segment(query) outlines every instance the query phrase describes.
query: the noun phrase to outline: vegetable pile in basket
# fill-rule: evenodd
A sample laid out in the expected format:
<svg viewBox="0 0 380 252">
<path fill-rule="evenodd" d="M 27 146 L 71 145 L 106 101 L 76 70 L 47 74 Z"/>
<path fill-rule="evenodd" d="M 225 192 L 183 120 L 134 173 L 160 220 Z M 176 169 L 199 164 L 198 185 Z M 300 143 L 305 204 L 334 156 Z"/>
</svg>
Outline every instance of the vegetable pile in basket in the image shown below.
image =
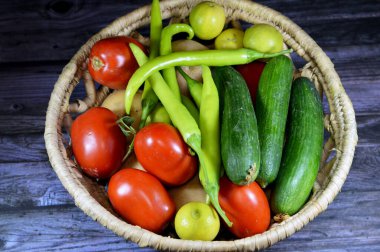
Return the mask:
<svg viewBox="0 0 380 252">
<path fill-rule="evenodd" d="M 95 179 L 108 181 L 107 191 L 110 203 L 121 218 L 129 223 L 160 234 L 173 225 L 179 238 L 193 240 L 214 240 L 222 230 L 230 230 L 232 236 L 243 238 L 264 232 L 268 229 L 274 216 L 288 216 L 297 213 L 309 198 L 317 175 L 323 142 L 323 115 L 320 97 L 311 81 L 304 77 L 293 78 L 295 71 L 291 58 L 285 55 L 292 50 L 282 50 L 284 46 L 282 35 L 273 26 L 266 24 L 253 24 L 244 31 L 235 20 L 227 24 L 223 6 L 210 2 L 202 2 L 192 9 L 187 22 L 169 24 L 163 28 L 158 0 L 152 1 L 149 49 L 131 37 L 123 36 L 103 39 L 95 43 L 91 50 L 88 62 L 88 69 L 93 79 L 100 84 L 110 87 L 112 91 L 100 107 L 91 108 L 76 118 L 71 129 L 72 147 L 75 159 L 84 172 Z"/>
</svg>

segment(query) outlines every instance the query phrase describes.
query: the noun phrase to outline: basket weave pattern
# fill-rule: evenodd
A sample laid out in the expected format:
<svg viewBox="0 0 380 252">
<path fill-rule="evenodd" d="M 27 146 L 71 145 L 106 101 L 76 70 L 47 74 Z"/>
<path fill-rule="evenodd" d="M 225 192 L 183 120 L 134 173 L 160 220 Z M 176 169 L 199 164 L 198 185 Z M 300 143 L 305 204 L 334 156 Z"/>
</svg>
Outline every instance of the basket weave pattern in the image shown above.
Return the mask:
<svg viewBox="0 0 380 252">
<path fill-rule="evenodd" d="M 350 100 L 347 96 L 331 61 L 317 44 L 299 27 L 290 20 L 274 10 L 250 1 L 228 0 L 224 1 L 216 0 L 223 5 L 229 20 L 240 20 L 250 23 L 268 23 L 274 26 L 282 33 L 285 43 L 307 62 L 303 68 L 300 74 L 311 78 L 321 93 L 325 95 L 328 105 L 329 112 L 325 117 L 325 127 L 330 136 L 325 144 L 320 170 L 314 188 L 313 195 L 309 201 L 298 213 L 279 224 L 274 224 L 267 232 L 247 238 L 228 241 L 216 241 L 210 242 L 181 240 L 159 235 L 129 224 L 120 219 L 109 204 L 104 188 L 83 174 L 71 158 L 70 148 L 64 139 L 62 131 L 64 127 L 69 127 L 72 120 L 71 116 L 85 111 L 90 107 L 97 106 L 104 100 L 110 90 L 106 87 L 101 87 L 97 90 L 87 70 L 86 61 L 92 46 L 95 42 L 103 38 L 119 35 L 127 35 L 141 27 L 148 25 L 150 21 L 150 6 L 145 6 L 118 19 L 95 35 L 84 45 L 80 49 L 65 67 L 55 85 L 49 104 L 46 119 L 45 138 L 46 146 L 51 164 L 62 183 L 75 200 L 76 205 L 92 218 L 113 231 L 118 235 L 137 243 L 141 246 L 150 246 L 158 250 L 207 251 L 247 251 L 258 250 L 268 247 L 298 231 L 325 209 L 333 200 L 340 190 L 345 180 L 351 165 L 357 140 L 356 124 L 354 111 Z M 175 0 L 161 2 L 161 12 L 163 18 L 183 18 L 187 16 L 192 7 L 202 0 L 188 1 Z M 88 97 L 70 104 L 70 96 L 75 88 L 82 79 Z"/>
</svg>

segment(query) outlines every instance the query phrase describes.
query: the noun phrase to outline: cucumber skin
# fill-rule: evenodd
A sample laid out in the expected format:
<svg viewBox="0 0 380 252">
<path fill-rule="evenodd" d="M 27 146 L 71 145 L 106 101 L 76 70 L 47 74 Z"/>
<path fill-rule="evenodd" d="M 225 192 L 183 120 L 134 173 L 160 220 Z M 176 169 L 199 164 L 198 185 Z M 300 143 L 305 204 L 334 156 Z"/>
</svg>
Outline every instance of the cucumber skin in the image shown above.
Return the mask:
<svg viewBox="0 0 380 252">
<path fill-rule="evenodd" d="M 308 79 L 304 77 L 300 77 L 293 82 L 289 111 L 289 119 L 288 138 L 285 147 L 280 169 L 272 191 L 270 203 L 272 211 L 277 214 L 283 214 L 294 215 L 304 205 L 309 196 L 318 173 L 322 151 L 324 135 L 323 112 L 321 101 L 319 95 L 312 82 Z"/>
<path fill-rule="evenodd" d="M 288 110 L 291 90 L 294 67 L 291 59 L 285 56 L 278 56 L 271 59 L 266 65 L 261 75 L 256 98 L 256 112 L 258 127 L 260 144 L 261 160 L 260 170 L 256 181 L 264 188 L 276 179 L 279 169 L 281 161 Z"/>
<path fill-rule="evenodd" d="M 213 76 L 220 96 L 221 120 L 221 155 L 224 169 L 228 178 L 234 183 L 240 185 L 245 185 L 255 181 L 259 171 L 260 165 L 260 151 L 256 117 L 248 88 L 244 79 L 233 67 L 229 66 L 213 68 Z"/>
</svg>

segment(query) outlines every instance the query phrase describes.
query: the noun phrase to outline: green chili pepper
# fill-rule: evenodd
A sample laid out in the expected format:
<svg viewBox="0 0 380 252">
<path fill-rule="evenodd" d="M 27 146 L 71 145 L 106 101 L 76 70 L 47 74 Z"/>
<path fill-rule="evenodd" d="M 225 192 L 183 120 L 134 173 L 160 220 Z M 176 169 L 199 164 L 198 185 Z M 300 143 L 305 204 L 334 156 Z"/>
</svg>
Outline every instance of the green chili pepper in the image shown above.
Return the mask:
<svg viewBox="0 0 380 252">
<path fill-rule="evenodd" d="M 219 102 L 219 98 L 218 91 L 212 77 L 211 71 L 208 66 L 202 65 L 203 90 L 202 91 L 200 111 L 200 128 L 202 136 L 202 147 L 207 155 L 209 153 L 212 158 L 214 164 L 215 162 L 215 169 L 219 169 L 216 173 L 219 177 L 220 172 L 219 170 L 221 165 L 220 146 L 220 135 Z"/>
<path fill-rule="evenodd" d="M 155 108 L 149 115 L 146 121 L 146 125 L 148 125 L 152 123 L 159 122 L 169 124 L 171 124 L 171 121 L 169 116 L 166 110 L 161 103 L 158 103 Z"/>
<path fill-rule="evenodd" d="M 150 53 L 149 58 L 152 59 L 158 56 L 159 54 L 161 37 L 162 27 L 162 20 L 159 0 L 152 0 L 151 11 L 150 35 Z"/>
<path fill-rule="evenodd" d="M 190 93 L 194 101 L 198 108 L 200 108 L 201 101 L 202 95 L 202 83 L 199 82 L 193 79 L 180 67 L 176 67 L 177 71 L 182 75 L 186 82 Z"/>
<path fill-rule="evenodd" d="M 139 126 L 140 129 L 146 125 L 146 121 L 149 115 L 153 110 L 157 104 L 158 102 L 158 98 L 157 96 L 152 89 L 150 84 L 148 80 L 146 80 L 144 86 L 144 88 L 141 100 L 142 111 L 141 118 Z"/>
<path fill-rule="evenodd" d="M 243 48 L 235 50 L 213 50 L 191 51 L 174 52 L 165 56 L 160 56 L 149 61 L 138 69 L 136 71 L 132 76 L 127 86 L 125 94 L 126 100 L 126 112 L 129 113 L 132 101 L 131 99 L 145 80 L 153 73 L 168 67 L 181 66 L 193 66 L 202 65 L 215 66 L 236 65 L 248 63 L 260 58 L 268 58 L 292 52 L 292 50 L 286 50 L 276 53 L 261 53 L 250 49 Z"/>
<path fill-rule="evenodd" d="M 200 131 L 196 122 L 193 118 L 190 113 L 182 103 L 174 95 L 159 72 L 156 72 L 149 77 L 149 81 L 152 88 L 163 105 L 168 113 L 172 121 L 173 125 L 177 127 L 186 142 L 190 137 L 199 135 L 199 148 L 200 146 Z M 148 59 L 141 49 L 131 43 L 130 47 L 139 65 L 145 65 Z"/>
<path fill-rule="evenodd" d="M 182 95 L 181 98 L 183 104 L 188 110 L 193 117 L 194 119 L 197 123 L 199 126 L 199 112 L 197 108 L 193 102 L 192 103 L 191 99 L 186 96 Z"/>
<path fill-rule="evenodd" d="M 162 24 L 162 18 L 161 16 L 159 0 L 152 0 L 151 11 L 150 35 L 150 51 L 149 58 L 152 59 L 159 55 L 160 42 L 161 38 Z M 149 82 L 145 82 L 142 98 L 141 105 L 142 103 L 142 113 L 139 128 L 145 127 L 146 120 L 148 116 L 158 103 L 158 99 L 156 95 L 150 86 Z"/>
<path fill-rule="evenodd" d="M 201 144 L 206 157 L 206 161 L 210 165 L 207 167 L 200 167 L 199 175 L 201 183 L 204 187 L 212 187 L 211 192 L 217 195 L 213 196 L 218 198 L 219 186 L 219 181 L 221 173 L 220 135 L 219 106 L 219 100 L 218 91 L 212 77 L 211 72 L 209 67 L 202 65 L 203 88 L 201 96 L 200 117 L 199 123 L 202 137 Z M 212 197 L 210 197 L 213 204 Z M 205 173 L 206 168 L 207 172 Z"/>
<path fill-rule="evenodd" d="M 188 34 L 188 39 L 192 39 L 194 36 L 194 32 L 191 26 L 186 24 L 178 23 L 169 25 L 162 29 L 161 36 L 160 51 L 160 55 L 162 56 L 170 54 L 172 51 L 172 37 L 177 34 L 184 32 Z M 163 69 L 162 74 L 165 80 L 177 98 L 181 99 L 180 91 L 177 80 L 176 76 L 175 69 L 170 67 Z"/>
<path fill-rule="evenodd" d="M 200 165 L 203 169 L 204 176 L 203 177 L 205 186 L 204 187 L 205 191 L 209 196 L 216 210 L 229 226 L 231 223 L 221 208 L 218 201 L 218 186 L 209 180 L 209 171 L 212 172 L 210 158 L 206 155 L 201 147 L 202 142 L 201 137 L 201 132 L 195 120 L 186 108 L 175 96 L 164 80 L 160 73 L 156 72 L 149 77 L 149 80 L 154 91 L 168 113 L 173 124 L 180 132 L 184 140 L 198 156 L 200 163 Z M 147 64 L 148 59 L 142 50 L 137 46 L 132 43 L 130 47 L 137 61 L 140 66 Z"/>
</svg>

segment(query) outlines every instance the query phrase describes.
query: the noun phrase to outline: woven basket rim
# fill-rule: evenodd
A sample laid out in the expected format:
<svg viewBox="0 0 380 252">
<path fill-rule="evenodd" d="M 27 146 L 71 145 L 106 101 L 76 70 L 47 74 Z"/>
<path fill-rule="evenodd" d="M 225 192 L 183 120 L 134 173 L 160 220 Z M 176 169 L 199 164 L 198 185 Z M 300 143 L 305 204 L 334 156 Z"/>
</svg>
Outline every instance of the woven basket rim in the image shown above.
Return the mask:
<svg viewBox="0 0 380 252">
<path fill-rule="evenodd" d="M 52 166 L 63 185 L 73 197 L 76 205 L 88 215 L 117 234 L 142 246 L 148 246 L 162 250 L 228 251 L 239 250 L 258 250 L 268 247 L 289 236 L 303 227 L 320 213 L 324 211 L 337 195 L 345 180 L 351 165 L 357 141 L 357 134 L 354 108 L 343 87 L 331 61 L 314 40 L 299 27 L 289 19 L 276 11 L 257 3 L 248 1 L 216 0 L 224 5 L 229 15 L 239 17 L 243 17 L 255 22 L 259 21 L 271 23 L 281 31 L 288 46 L 321 71 L 323 87 L 327 97 L 331 113 L 336 121 L 336 135 L 334 136 L 339 152 L 333 168 L 331 179 L 324 189 L 315 197 L 315 201 L 309 203 L 299 212 L 289 219 L 261 234 L 246 238 L 229 241 L 214 241 L 210 242 L 181 240 L 175 238 L 165 237 L 126 223 L 111 213 L 97 202 L 85 188 L 78 188 L 76 180 L 69 171 L 68 167 L 76 165 L 64 156 L 65 147 L 63 143 L 61 130 L 64 113 L 67 112 L 68 98 L 74 86 L 73 82 L 78 82 L 76 75 L 88 54 L 91 47 L 95 42 L 103 38 L 123 34 L 127 34 L 141 25 L 149 22 L 150 5 L 144 6 L 119 18 L 91 38 L 85 43 L 64 68 L 55 85 L 50 99 L 46 116 L 45 134 L 44 134 L 47 152 Z M 164 18 L 168 18 L 173 12 L 180 12 L 182 7 L 186 11 L 202 0 L 190 1 L 173 0 L 173 1 L 161 1 L 161 11 Z"/>
</svg>

